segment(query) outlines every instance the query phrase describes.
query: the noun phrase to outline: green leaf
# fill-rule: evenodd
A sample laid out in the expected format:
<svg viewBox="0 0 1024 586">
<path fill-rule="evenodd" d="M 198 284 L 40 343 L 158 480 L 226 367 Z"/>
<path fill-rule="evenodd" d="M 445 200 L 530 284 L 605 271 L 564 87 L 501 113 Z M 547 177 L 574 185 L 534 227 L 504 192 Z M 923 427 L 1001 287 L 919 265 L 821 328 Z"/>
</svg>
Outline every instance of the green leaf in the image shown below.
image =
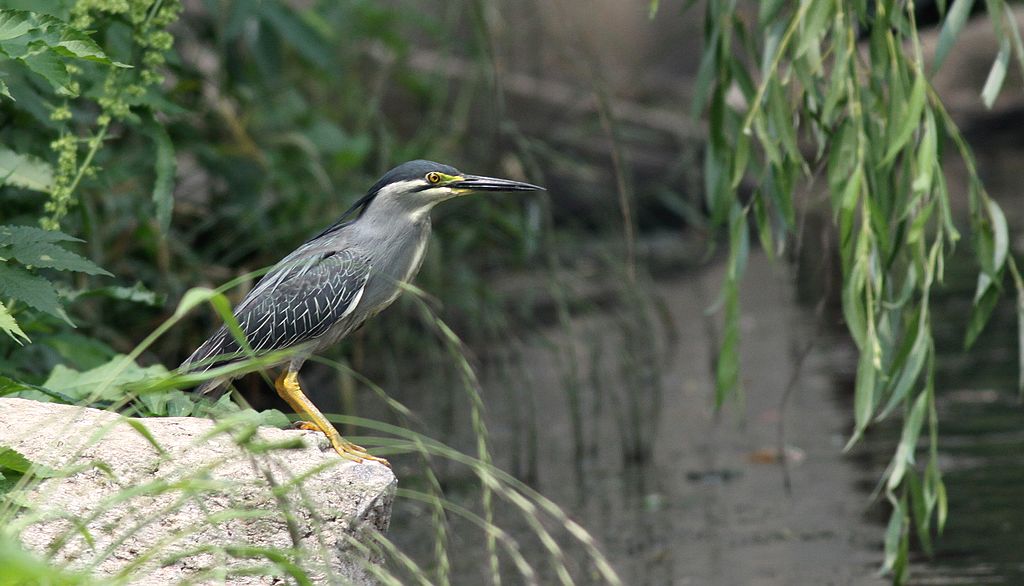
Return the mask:
<svg viewBox="0 0 1024 586">
<path fill-rule="evenodd" d="M 739 354 L 740 332 L 740 309 L 738 293 L 738 283 L 745 269 L 749 248 L 749 233 L 747 216 L 743 206 L 734 203 L 729 212 L 730 255 L 728 262 L 726 282 L 723 287 L 724 311 L 723 337 L 716 363 L 716 406 L 721 407 L 729 393 L 739 389 L 739 381 L 740 359 Z"/>
<path fill-rule="evenodd" d="M 780 10 L 785 3 L 784 0 L 763 0 L 759 2 L 758 11 L 758 22 L 763 26 L 769 25 L 777 16 Z"/>
<path fill-rule="evenodd" d="M 259 412 L 258 417 L 260 425 L 285 429 L 291 428 L 291 422 L 284 413 L 276 409 L 268 409 Z"/>
<path fill-rule="evenodd" d="M 17 243 L 44 242 L 82 242 L 82 240 L 56 230 L 46 230 L 33 226 L 11 225 L 0 225 L 0 247 Z"/>
<path fill-rule="evenodd" d="M 691 117 L 699 118 L 708 102 L 713 100 L 715 72 L 718 65 L 718 54 L 717 47 L 721 35 L 720 28 L 714 27 L 710 33 L 710 37 L 706 40 L 693 86 L 693 100 L 691 104 Z"/>
<path fill-rule="evenodd" d="M 4 96 L 13 101 L 15 101 L 14 97 L 10 94 L 9 89 L 6 83 L 0 78 L 0 95 Z"/>
<path fill-rule="evenodd" d="M 121 67 L 130 66 L 111 61 L 95 41 L 85 33 L 73 28 L 66 22 L 52 16 L 33 12 L 13 10 L 0 10 L 0 43 L 3 43 L 9 57 L 25 60 L 31 53 L 50 53 L 54 56 L 78 58 Z"/>
<path fill-rule="evenodd" d="M 108 362 L 95 368 L 82 372 L 60 365 L 55 366 L 42 386 L 77 400 L 85 399 L 94 400 L 116 400 L 122 398 L 125 393 L 124 387 L 157 378 L 165 377 L 169 372 L 161 365 L 141 367 L 123 355 L 117 355 Z"/>
<path fill-rule="evenodd" d="M 167 451 L 161 446 L 159 442 L 152 433 L 142 422 L 137 419 L 131 418 L 125 418 L 126 423 L 147 440 L 161 456 L 167 455 Z"/>
<path fill-rule="evenodd" d="M 13 339 L 20 344 L 24 342 L 32 342 L 29 338 L 23 331 L 2 301 L 0 301 L 0 329 L 9 335 Z"/>
<path fill-rule="evenodd" d="M 1000 44 L 1000 50 L 993 64 L 982 90 L 981 95 L 984 104 L 987 108 L 991 109 L 1002 87 L 1006 77 L 1009 63 L 1011 47 L 1009 38 L 1004 38 Z"/>
<path fill-rule="evenodd" d="M 916 332 L 913 343 L 908 352 L 906 361 L 899 372 L 889 400 L 879 416 L 880 419 L 886 417 L 906 396 L 917 379 L 928 356 L 930 344 L 930 336 L 925 325 L 915 329 Z"/>
<path fill-rule="evenodd" d="M 54 51 L 63 55 L 80 58 L 121 68 L 131 68 L 130 65 L 112 61 L 92 38 L 84 33 L 68 27 L 63 31 L 60 41 L 54 47 Z"/>
<path fill-rule="evenodd" d="M 92 275 L 113 276 L 91 261 L 74 253 L 54 244 L 46 242 L 31 242 L 26 244 L 16 243 L 5 248 L 0 248 L 0 256 L 16 259 L 23 264 L 35 267 L 48 268 L 59 270 L 80 272 Z"/>
<path fill-rule="evenodd" d="M 30 273 L 22 269 L 4 264 L 0 264 L 0 296 L 13 297 L 40 311 L 44 312 L 59 318 L 73 325 L 61 306 L 56 290 L 47 279 Z"/>
<path fill-rule="evenodd" d="M 723 289 L 724 301 L 724 334 L 715 365 L 716 371 L 716 389 L 715 393 L 716 407 L 721 407 L 730 393 L 738 387 L 739 377 L 739 312 L 738 287 L 736 283 L 728 280 Z"/>
<path fill-rule="evenodd" d="M 922 483 L 915 472 L 912 469 L 906 476 L 911 502 L 911 507 L 917 530 L 917 535 L 920 541 L 922 547 L 927 555 L 932 556 L 932 547 L 930 531 L 931 510 L 934 508 L 929 506 L 924 497 Z"/>
<path fill-rule="evenodd" d="M 58 93 L 70 96 L 75 96 L 70 87 L 71 78 L 62 59 L 50 48 L 44 46 L 33 52 L 19 58 L 30 70 L 38 74 L 48 81 Z"/>
<path fill-rule="evenodd" d="M 979 273 L 975 299 L 972 308 L 964 343 L 965 349 L 971 348 L 980 334 L 984 329 L 998 301 L 1001 288 L 984 273 Z"/>
<path fill-rule="evenodd" d="M 223 295 L 214 290 L 203 287 L 196 287 L 186 291 L 174 312 L 173 317 L 180 318 L 190 311 L 199 304 L 206 302 L 218 296 Z"/>
<path fill-rule="evenodd" d="M 917 75 L 900 122 L 899 128 L 890 143 L 881 164 L 885 165 L 892 161 L 909 141 L 915 129 L 919 126 L 926 99 L 926 82 L 923 75 Z"/>
<path fill-rule="evenodd" d="M 38 388 L 33 385 L 28 384 L 6 376 L 0 375 L 0 397 L 31 390 Z"/>
<path fill-rule="evenodd" d="M 1019 67 L 1024 75 L 1024 47 L 1014 9 L 1004 2 L 1002 6 L 1003 10 L 1002 20 L 1009 27 L 1011 43 Z"/>
<path fill-rule="evenodd" d="M 855 428 L 854 432 L 844 448 L 847 452 L 859 440 L 870 421 L 875 408 L 876 399 L 875 395 L 876 379 L 876 371 L 870 346 L 861 349 L 856 377 L 854 401 Z"/>
<path fill-rule="evenodd" d="M 38 476 L 45 477 L 53 477 L 57 472 L 46 466 L 39 464 L 33 462 L 15 449 L 8 447 L 0 447 L 0 470 L 9 470 L 21 474 L 25 474 L 30 472 Z"/>
<path fill-rule="evenodd" d="M 25 11 L 0 9 L 0 41 L 10 40 L 18 37 L 23 36 L 35 27 L 35 23 L 31 20 L 31 13 Z"/>
<path fill-rule="evenodd" d="M 177 168 L 174 146 L 164 126 L 150 116 L 145 125 L 148 133 L 154 142 L 156 148 L 155 159 L 155 179 L 152 197 L 155 206 L 157 222 L 162 234 L 166 235 L 170 225 L 174 201 L 173 196 L 174 181 Z"/>
<path fill-rule="evenodd" d="M 900 441 L 893 459 L 893 467 L 887 482 L 887 488 L 891 491 L 898 487 L 908 466 L 914 464 L 914 453 L 923 423 L 928 394 L 927 392 L 921 392 L 916 399 L 904 423 Z"/>
<path fill-rule="evenodd" d="M 939 163 L 938 157 L 937 130 L 933 113 L 929 109 L 925 114 L 925 126 L 918 150 L 917 157 L 917 173 L 912 184 L 912 188 L 915 193 L 926 193 L 932 188 L 934 174 Z"/>
<path fill-rule="evenodd" d="M 862 295 L 863 289 L 867 286 L 864 268 L 861 262 L 857 262 L 854 266 L 844 285 L 842 293 L 842 308 L 847 327 L 857 346 L 862 351 L 867 351 L 868 318 Z"/>
<path fill-rule="evenodd" d="M 53 179 L 53 171 L 51 166 L 42 160 L 30 155 L 19 154 L 3 146 L 0 146 L 0 184 L 7 184 L 37 191 L 49 192 Z"/>
<path fill-rule="evenodd" d="M 1004 214 L 999 205 L 992 198 L 987 198 L 986 203 L 986 207 L 992 224 L 993 238 L 993 261 L 992 270 L 996 272 L 1000 271 L 1003 267 L 1007 257 L 1009 248 L 1009 240 L 1007 222 Z"/>
<path fill-rule="evenodd" d="M 763 191 L 755 195 L 752 201 L 754 216 L 759 238 L 763 249 L 770 260 L 774 261 L 776 254 L 771 220 L 768 215 L 768 211 L 765 201 L 767 194 Z"/>
<path fill-rule="evenodd" d="M 932 67 L 933 73 L 941 67 L 950 50 L 957 40 L 971 12 L 975 0 L 955 0 L 948 12 L 942 26 Z"/>
<path fill-rule="evenodd" d="M 0 469 L 5 470 L 9 470 L 23 474 L 27 472 L 32 466 L 31 462 L 25 457 L 14 449 L 6 447 L 0 447 Z"/>
<path fill-rule="evenodd" d="M 893 503 L 893 510 L 886 529 L 884 543 L 884 555 L 883 568 L 890 571 L 896 564 L 899 554 L 899 546 L 902 539 L 904 515 L 902 508 L 899 503 Z"/>
</svg>

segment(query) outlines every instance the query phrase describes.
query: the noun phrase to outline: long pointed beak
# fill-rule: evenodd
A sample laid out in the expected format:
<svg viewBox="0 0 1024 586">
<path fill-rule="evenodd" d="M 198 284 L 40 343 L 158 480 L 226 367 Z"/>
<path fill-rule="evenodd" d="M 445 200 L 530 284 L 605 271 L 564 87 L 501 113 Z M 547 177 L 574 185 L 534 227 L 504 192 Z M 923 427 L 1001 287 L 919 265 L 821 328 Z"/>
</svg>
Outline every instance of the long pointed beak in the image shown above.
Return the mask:
<svg viewBox="0 0 1024 586">
<path fill-rule="evenodd" d="M 463 175 L 462 179 L 450 183 L 449 187 L 466 193 L 480 191 L 510 192 L 523 191 L 544 191 L 546 188 L 527 183 L 504 179 L 471 175 Z"/>
</svg>

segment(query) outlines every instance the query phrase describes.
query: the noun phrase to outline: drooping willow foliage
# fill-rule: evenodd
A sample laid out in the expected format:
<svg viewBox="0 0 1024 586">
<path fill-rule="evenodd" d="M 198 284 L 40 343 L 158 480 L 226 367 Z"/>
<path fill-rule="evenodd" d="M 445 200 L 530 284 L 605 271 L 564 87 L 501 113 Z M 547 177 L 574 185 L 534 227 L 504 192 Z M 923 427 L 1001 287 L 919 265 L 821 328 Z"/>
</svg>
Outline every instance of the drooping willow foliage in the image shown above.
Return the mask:
<svg viewBox="0 0 1024 586">
<path fill-rule="evenodd" d="M 938 2 L 942 26 L 934 57 L 925 60 L 913 0 L 822 0 L 746 2 L 706 2 L 704 50 L 699 72 L 696 110 L 707 113 L 709 136 L 705 157 L 706 204 L 717 224 L 728 227 L 730 252 L 723 294 L 725 329 L 717 368 L 719 404 L 738 387 L 739 292 L 748 245 L 748 224 L 754 224 L 764 250 L 775 255 L 798 229 L 798 208 L 805 204 L 793 195 L 822 175 L 837 232 L 842 279 L 842 312 L 859 352 L 854 404 L 855 427 L 849 445 L 856 443 L 870 424 L 890 416 L 902 417 L 902 436 L 880 485 L 893 508 L 885 539 L 884 566 L 899 584 L 906 580 L 908 552 L 912 531 L 927 552 L 934 534 L 941 532 L 948 510 L 937 457 L 938 425 L 933 381 L 935 358 L 930 301 L 932 290 L 942 284 L 944 262 L 962 239 L 951 201 L 965 197 L 969 203 L 969 240 L 979 268 L 966 342 L 968 346 L 978 337 L 1000 296 L 1016 291 L 1021 322 L 1024 327 L 1024 286 L 1010 250 L 1006 221 L 998 204 L 989 197 L 977 173 L 972 152 L 932 85 L 933 76 L 948 55 L 973 8 L 973 1 Z M 980 98 L 990 106 L 1002 88 L 1011 61 L 1024 62 L 1024 49 L 1014 16 L 1003 0 L 985 2 L 1000 47 Z M 951 188 L 940 164 L 945 148 L 962 159 L 969 174 L 966 193 Z M 928 449 L 917 449 L 922 433 L 928 436 Z M 739 186 L 754 185 L 749 195 Z"/>
</svg>

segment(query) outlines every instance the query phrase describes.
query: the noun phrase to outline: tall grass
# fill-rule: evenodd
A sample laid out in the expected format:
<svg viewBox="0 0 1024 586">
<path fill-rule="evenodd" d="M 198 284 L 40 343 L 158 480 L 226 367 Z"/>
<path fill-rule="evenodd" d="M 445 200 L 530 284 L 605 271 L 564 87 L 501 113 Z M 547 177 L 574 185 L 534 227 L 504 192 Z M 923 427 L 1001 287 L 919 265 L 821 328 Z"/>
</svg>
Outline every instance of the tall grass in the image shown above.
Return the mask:
<svg viewBox="0 0 1024 586">
<path fill-rule="evenodd" d="M 321 514 L 305 493 L 304 481 L 321 469 L 294 477 L 283 464 L 295 442 L 268 444 L 255 431 L 267 420 L 254 411 L 237 409 L 221 416 L 201 443 L 228 436 L 237 449 L 194 468 L 178 463 L 145 428 L 145 420 L 133 420 L 130 425 L 158 450 L 160 474 L 131 485 L 99 461 L 83 462 L 79 456 L 107 436 L 124 419 L 116 418 L 79 442 L 67 465 L 50 468 L 39 462 L 26 468 L 6 487 L 0 507 L 0 555 L 11 561 L 9 574 L 16 581 L 84 584 L 101 580 L 95 570 L 110 560 L 119 546 L 191 504 L 203 513 L 180 530 L 167 534 L 123 564 L 105 583 L 144 582 L 156 568 L 194 554 L 211 554 L 213 562 L 180 583 L 211 579 L 224 580 L 236 575 L 283 576 L 299 584 L 312 583 L 324 576 L 331 584 L 343 581 L 331 573 Z M 400 470 L 410 469 L 415 477 L 426 478 L 426 489 L 406 488 L 401 479 L 397 497 L 428 511 L 434 542 L 433 560 L 414 560 L 385 535 L 368 530 L 349 544 L 367 558 L 381 558 L 384 563 L 367 565 L 367 571 L 384 584 L 450 584 L 450 556 L 485 555 L 490 581 L 536 584 L 551 576 L 561 584 L 597 581 L 614 584 L 622 583 L 591 535 L 555 503 L 493 464 L 479 383 L 460 339 L 413 290 L 411 295 L 461 377 L 463 394 L 471 415 L 470 425 L 476 438 L 476 455 L 465 454 L 412 428 L 418 425 L 414 414 L 379 387 L 341 363 L 329 360 L 319 361 L 368 387 L 396 418 L 400 425 L 348 415 L 331 415 L 332 421 L 371 433 L 352 438 L 393 459 Z M 54 512 L 38 506 L 62 479 L 96 466 L 122 487 L 101 499 L 97 508 L 84 518 L 74 519 L 46 551 L 25 552 L 17 545 L 20 535 Z M 202 303 L 210 304 L 226 319 L 231 319 L 230 308 L 218 291 L 196 290 L 185 296 L 176 313 L 119 363 L 96 391 L 79 403 L 86 405 L 117 387 L 123 395 L 107 407 L 112 411 L 128 409 L 146 395 L 173 392 L 180 386 L 223 374 L 222 368 L 201 375 L 169 373 L 124 385 L 117 377 L 149 345 Z M 264 489 L 275 496 L 276 508 L 255 511 L 236 501 L 224 510 L 211 511 L 203 502 L 210 497 L 236 494 L 240 486 L 213 477 L 221 466 L 241 458 L 250 460 Z M 75 560 L 71 573 L 54 570 L 76 542 L 99 543 L 91 533 L 112 510 L 140 499 L 159 499 L 162 505 L 145 516 L 118 527 L 112 541 Z M 230 540 L 224 530 L 231 523 L 283 518 L 293 538 L 292 548 L 257 548 L 240 540 Z M 438 461 L 467 470 L 476 481 L 472 500 L 446 496 L 436 472 Z M 295 506 L 309 510 L 316 548 L 301 547 L 295 522 Z M 452 514 L 482 534 L 478 541 L 462 535 L 455 546 L 450 538 L 449 529 Z M 530 531 L 524 532 L 502 527 L 495 509 L 501 504 L 503 520 L 513 516 Z M 259 367 L 268 358 L 252 358 L 243 368 Z M 567 548 L 579 548 L 585 555 L 571 561 Z M 325 469 L 345 462 L 339 458 L 322 465 Z M 527 557 L 523 552 L 538 550 L 544 555 Z M 218 544 L 206 540 L 208 535 L 217 535 Z M 3 472 L 13 478 L 10 467 Z"/>
</svg>

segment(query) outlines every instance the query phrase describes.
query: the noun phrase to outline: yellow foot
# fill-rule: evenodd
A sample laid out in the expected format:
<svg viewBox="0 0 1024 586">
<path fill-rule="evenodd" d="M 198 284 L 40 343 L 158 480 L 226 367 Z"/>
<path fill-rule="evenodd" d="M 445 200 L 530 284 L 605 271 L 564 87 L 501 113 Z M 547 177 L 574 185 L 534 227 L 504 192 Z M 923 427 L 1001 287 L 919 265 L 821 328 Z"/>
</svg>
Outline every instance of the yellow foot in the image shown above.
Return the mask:
<svg viewBox="0 0 1024 586">
<path fill-rule="evenodd" d="M 328 432 L 327 436 L 337 453 L 344 458 L 360 463 L 364 461 L 370 461 L 380 463 L 390 468 L 390 463 L 385 459 L 371 455 L 364 448 L 346 440 L 336 433 L 332 434 Z"/>
<path fill-rule="evenodd" d="M 316 423 L 305 421 L 298 421 L 293 425 L 297 429 L 315 431 L 323 433 L 327 436 L 332 446 L 338 454 L 343 457 L 360 463 L 365 460 L 382 463 L 390 468 L 390 463 L 385 459 L 374 456 L 364 448 L 347 440 L 340 436 L 333 427 L 326 431 L 322 430 Z"/>
<path fill-rule="evenodd" d="M 281 397 L 293 407 L 298 415 L 312 421 L 302 421 L 297 423 L 298 429 L 318 431 L 325 434 L 338 454 L 344 458 L 360 463 L 364 461 L 378 462 L 390 468 L 388 460 L 371 455 L 362 447 L 345 440 L 332 425 L 304 394 L 300 386 L 295 372 L 286 371 L 279 376 L 275 383 L 275 387 Z"/>
</svg>

